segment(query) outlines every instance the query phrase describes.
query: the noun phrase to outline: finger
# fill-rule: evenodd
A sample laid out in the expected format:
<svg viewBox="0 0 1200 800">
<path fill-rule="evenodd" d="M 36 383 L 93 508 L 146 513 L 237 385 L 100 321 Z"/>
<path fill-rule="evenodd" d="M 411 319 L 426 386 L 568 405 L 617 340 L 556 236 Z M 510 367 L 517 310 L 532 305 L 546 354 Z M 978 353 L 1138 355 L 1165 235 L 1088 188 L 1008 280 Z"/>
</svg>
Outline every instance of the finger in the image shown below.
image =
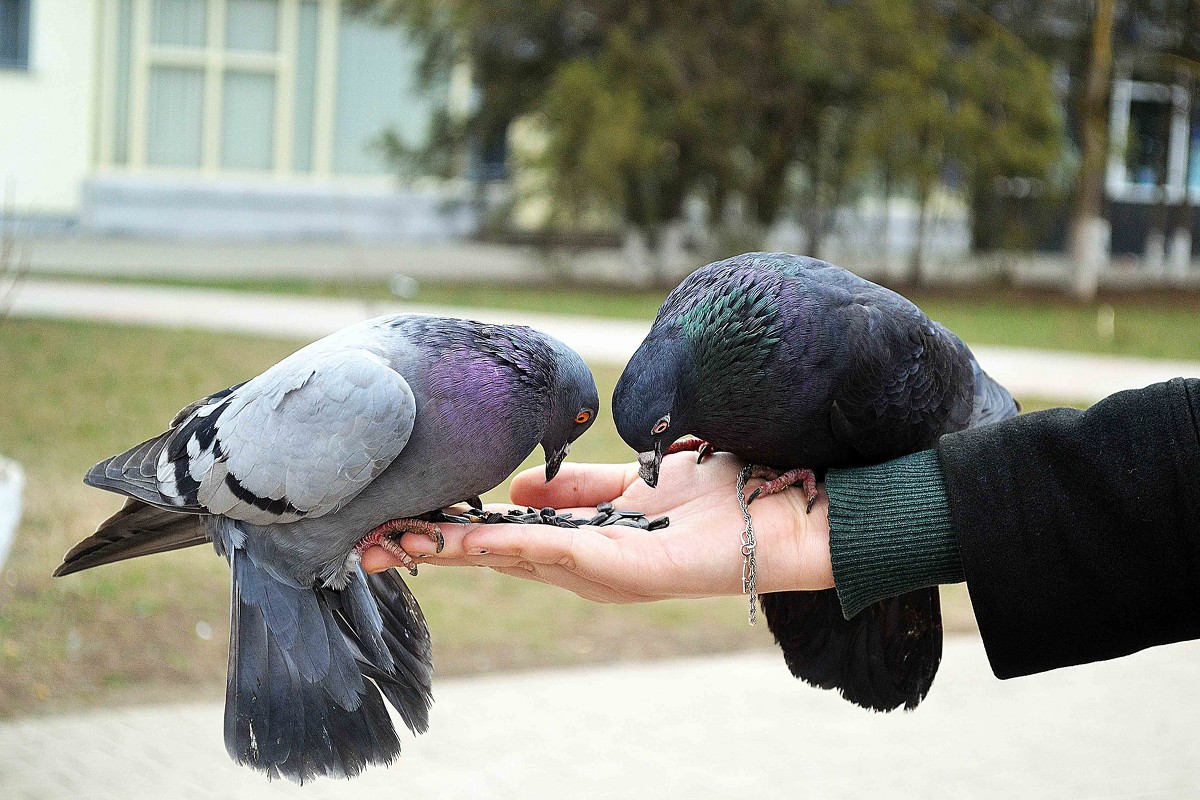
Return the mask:
<svg viewBox="0 0 1200 800">
<path fill-rule="evenodd" d="M 402 563 L 397 558 L 380 546 L 373 546 L 363 551 L 361 555 L 361 564 L 365 572 L 372 574 L 384 571 L 394 567 L 403 567 Z"/>
<path fill-rule="evenodd" d="M 462 543 L 463 539 L 468 532 L 478 526 L 474 524 L 439 523 L 438 528 L 441 532 L 444 544 L 439 552 L 437 541 L 426 534 L 417 532 L 409 532 L 402 535 L 399 540 L 399 546 L 413 557 L 441 555 L 447 558 L 459 558 L 464 554 Z"/>
<path fill-rule="evenodd" d="M 519 507 L 511 503 L 487 503 L 483 505 L 484 512 L 494 512 L 503 514 L 513 510 L 523 511 L 525 507 Z M 448 507 L 442 510 L 451 513 L 461 515 L 469 512 L 474 513 L 474 510 L 469 507 L 466 503 L 460 503 Z"/>
<path fill-rule="evenodd" d="M 497 525 L 493 526 L 479 526 L 464 538 L 462 545 L 470 556 L 482 555 L 509 556 L 539 564 L 560 566 L 589 578 L 598 575 L 606 576 L 606 582 L 620 581 L 621 576 L 621 561 L 614 539 L 598 535 L 595 531 L 535 525 Z"/>
<path fill-rule="evenodd" d="M 493 566 L 490 562 L 477 557 L 484 554 L 477 552 L 470 552 L 464 543 L 467 536 L 476 531 L 507 531 L 506 542 L 538 535 L 530 531 L 555 531 L 564 532 L 573 530 L 546 525 L 509 523 L 481 524 L 477 523 L 467 524 L 441 523 L 439 527 L 443 537 L 443 548 L 439 551 L 436 542 L 426 534 L 414 532 L 405 533 L 399 540 L 400 547 L 411 556 L 425 563 L 468 562 L 472 565 Z M 623 526 L 609 526 L 600 528 L 586 527 L 587 535 L 612 539 L 627 535 L 631 529 Z M 595 513 L 595 508 L 562 509 L 559 513 L 571 513 L 579 521 L 584 521 Z M 400 561 L 388 553 L 386 562 L 373 552 L 370 564 L 398 565 Z M 481 549 L 472 544 L 471 550 Z"/>
<path fill-rule="evenodd" d="M 586 464 L 566 462 L 555 479 L 547 483 L 544 479 L 544 470 L 540 468 L 529 469 L 517 475 L 512 481 L 511 496 L 514 503 L 531 507 L 553 506 L 593 507 L 599 503 L 612 500 L 622 494 L 637 479 L 637 464 Z"/>
<path fill-rule="evenodd" d="M 403 534 L 399 540 L 400 547 L 420 563 L 459 566 L 495 566 L 527 559 L 546 564 L 559 563 L 566 558 L 575 559 L 577 529 L 529 524 L 466 524 L 440 523 L 439 527 L 443 538 L 443 546 L 439 553 L 437 543 L 425 533 L 410 532 Z M 620 525 L 601 528 L 587 528 L 582 537 L 592 569 L 604 569 L 605 562 L 596 560 L 602 554 L 594 547 L 586 547 L 588 538 L 608 541 L 623 538 L 630 530 Z M 362 551 L 363 569 L 370 573 L 403 566 L 399 558 L 380 546 L 374 546 Z M 584 520 L 594 508 L 585 507 L 565 510 Z M 606 553 L 610 560 L 615 562 L 615 553 Z M 491 555 L 504 557 L 494 560 Z"/>
<path fill-rule="evenodd" d="M 522 557 L 485 554 L 466 554 L 456 542 L 456 547 L 444 549 L 440 555 L 434 555 L 406 550 L 416 561 L 418 565 L 428 564 L 438 566 L 481 567 L 509 567 L 523 562 Z M 364 570 L 369 573 L 380 572 L 390 568 L 404 568 L 401 560 L 381 546 L 374 546 L 363 551 L 361 560 Z"/>
<path fill-rule="evenodd" d="M 451 560 L 472 560 L 472 556 L 478 554 L 467 552 L 464 540 L 472 532 L 482 530 L 505 530 L 512 539 L 519 539 L 532 530 L 564 531 L 571 530 L 552 526 L 526 523 L 465 524 L 441 523 L 439 527 L 443 537 L 443 545 L 440 551 L 436 542 L 426 534 L 412 532 L 406 533 L 398 540 L 401 548 L 415 558 L 420 557 L 438 557 Z M 630 530 L 619 525 L 600 528 L 588 528 L 589 535 L 601 534 L 610 538 L 626 533 Z M 572 513 L 577 520 L 584 521 L 596 512 L 594 508 L 564 510 L 559 513 Z"/>
<path fill-rule="evenodd" d="M 526 561 L 522 561 L 510 566 L 493 567 L 494 570 L 506 575 L 551 585 L 568 590 L 587 600 L 600 603 L 621 603 L 646 602 L 652 598 L 636 596 L 615 590 L 605 585 L 587 580 L 561 566 L 538 564 Z"/>
<path fill-rule="evenodd" d="M 426 534 L 410 532 L 403 535 L 399 541 L 400 547 L 407 553 L 414 558 L 423 560 L 428 557 L 439 555 L 448 560 L 461 560 L 466 555 L 462 545 L 464 535 L 476 525 L 443 523 L 438 525 L 443 537 L 444 545 L 440 553 L 436 542 Z M 374 546 L 362 551 L 362 563 L 364 570 L 370 573 L 380 572 L 389 568 L 404 566 L 397 557 L 381 546 Z"/>
</svg>

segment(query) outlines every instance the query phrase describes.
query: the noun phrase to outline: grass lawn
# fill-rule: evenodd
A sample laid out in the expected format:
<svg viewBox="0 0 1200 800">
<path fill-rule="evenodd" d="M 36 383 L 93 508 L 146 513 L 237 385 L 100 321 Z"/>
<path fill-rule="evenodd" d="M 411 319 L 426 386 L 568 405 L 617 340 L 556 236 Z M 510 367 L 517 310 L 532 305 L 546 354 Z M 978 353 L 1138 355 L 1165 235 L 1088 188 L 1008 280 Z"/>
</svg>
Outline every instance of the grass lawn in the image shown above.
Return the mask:
<svg viewBox="0 0 1200 800">
<path fill-rule="evenodd" d="M 982 288 L 969 291 L 907 294 L 932 317 L 946 325 L 970 344 L 988 344 L 1200 361 L 1200 295 L 1174 292 L 1108 295 L 1095 305 L 1075 305 L 1054 294 Z M 660 290 L 625 290 L 608 287 L 549 285 L 526 286 L 485 283 L 422 281 L 412 302 L 465 308 L 482 307 L 651 320 L 667 292 Z M 159 283 L 267 292 L 396 301 L 384 282 L 339 283 L 319 280 L 289 279 L 222 281 L 169 279 Z M 1101 335 L 1097 325 L 1101 307 L 1111 308 L 1114 316 L 1112 337 Z M 115 279 L 124 283 L 141 280 Z"/>
<path fill-rule="evenodd" d="M 0 717 L 45 712 L 95 704 L 221 696 L 226 666 L 228 579 L 225 564 L 205 547 L 111 565 L 61 579 L 49 577 L 64 552 L 121 504 L 118 497 L 84 487 L 80 476 L 94 462 L 159 432 L 176 410 L 197 397 L 254 375 L 292 350 L 294 343 L 195 332 L 155 330 L 73 323 L 0 320 L 0 385 L 5 386 L 4 413 L 0 414 L 0 451 L 23 462 L 28 478 L 24 520 L 0 583 Z M 754 648 L 772 647 L 766 627 L 748 628 L 741 597 L 620 607 L 594 605 L 565 592 L 483 571 L 427 568 L 412 583 L 433 631 L 438 675 Z M 627 460 L 629 455 L 605 413 L 571 453 L 578 460 Z M 961 586 L 944 594 L 948 630 L 968 630 L 974 624 Z M 596 371 L 602 399 L 609 397 L 618 372 L 609 368 Z M 507 499 L 502 487 L 487 500 Z"/>
</svg>

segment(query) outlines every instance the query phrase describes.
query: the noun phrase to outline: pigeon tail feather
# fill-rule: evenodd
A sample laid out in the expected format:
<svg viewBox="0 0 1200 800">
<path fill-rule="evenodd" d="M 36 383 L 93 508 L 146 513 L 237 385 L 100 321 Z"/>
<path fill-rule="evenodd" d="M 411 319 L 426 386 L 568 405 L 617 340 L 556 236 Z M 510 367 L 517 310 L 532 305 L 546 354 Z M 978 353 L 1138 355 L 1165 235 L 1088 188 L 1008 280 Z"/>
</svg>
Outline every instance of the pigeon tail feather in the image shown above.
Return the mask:
<svg viewBox="0 0 1200 800">
<path fill-rule="evenodd" d="M 161 553 L 202 544 L 208 541 L 199 516 L 167 511 L 131 498 L 118 512 L 100 524 L 94 534 L 75 545 L 64 557 L 63 562 L 53 573 L 55 577 L 67 575 L 101 565 L 141 556 Z"/>
<path fill-rule="evenodd" d="M 942 626 L 937 587 L 910 592 L 873 605 L 847 621 L 835 591 L 773 593 L 761 596 L 762 608 L 771 631 L 784 654 L 786 664 L 794 676 L 822 689 L 836 689 L 843 698 L 870 711 L 890 711 L 902 706 L 911 711 L 925 698 L 936 674 L 942 655 Z"/>
<path fill-rule="evenodd" d="M 357 648 L 356 657 L 364 675 L 372 679 L 390 703 L 399 713 L 406 726 L 416 735 L 426 732 L 429 725 L 429 712 L 432 705 L 432 645 L 423 614 L 415 598 L 397 572 L 388 570 L 377 574 L 353 573 L 346 589 L 341 591 L 322 589 L 323 593 L 337 613 L 336 618 L 348 641 Z"/>
<path fill-rule="evenodd" d="M 351 586 L 342 592 L 305 586 L 260 565 L 235 542 L 244 535 L 233 520 L 212 518 L 232 572 L 231 633 L 225 720 L 225 747 L 236 762 L 300 784 L 317 776 L 353 777 L 370 764 L 390 764 L 400 753 L 400 743 L 380 691 L 392 700 L 410 728 L 423 730 L 428 722 L 430 665 L 428 633 L 415 601 L 401 609 L 381 607 L 401 594 L 387 579 L 369 583 L 360 569 L 351 574 Z M 381 586 L 380 595 L 366 590 Z"/>
</svg>

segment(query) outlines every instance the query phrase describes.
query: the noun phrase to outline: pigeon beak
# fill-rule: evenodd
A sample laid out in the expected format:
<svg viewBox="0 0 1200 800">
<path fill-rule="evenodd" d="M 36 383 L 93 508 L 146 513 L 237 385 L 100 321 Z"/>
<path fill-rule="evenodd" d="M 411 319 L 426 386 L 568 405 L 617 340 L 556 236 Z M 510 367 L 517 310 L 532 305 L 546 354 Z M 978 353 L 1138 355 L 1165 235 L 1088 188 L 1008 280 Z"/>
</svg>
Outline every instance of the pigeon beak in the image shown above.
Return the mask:
<svg viewBox="0 0 1200 800">
<path fill-rule="evenodd" d="M 569 453 L 571 448 L 571 443 L 569 442 L 552 453 L 548 452 L 546 454 L 545 474 L 547 483 L 551 481 L 558 473 L 563 462 Z"/>
<path fill-rule="evenodd" d="M 661 449 L 656 445 L 654 450 L 646 452 L 642 452 L 638 454 L 639 471 L 639 476 L 649 487 L 654 488 L 658 481 L 662 458 Z"/>
</svg>

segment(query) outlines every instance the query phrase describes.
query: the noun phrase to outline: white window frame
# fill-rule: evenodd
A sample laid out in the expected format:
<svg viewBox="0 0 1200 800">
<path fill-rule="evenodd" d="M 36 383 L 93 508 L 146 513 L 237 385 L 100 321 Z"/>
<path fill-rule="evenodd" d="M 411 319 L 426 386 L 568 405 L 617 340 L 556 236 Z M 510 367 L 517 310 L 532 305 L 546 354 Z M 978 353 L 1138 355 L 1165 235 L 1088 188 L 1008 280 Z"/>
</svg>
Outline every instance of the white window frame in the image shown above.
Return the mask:
<svg viewBox="0 0 1200 800">
<path fill-rule="evenodd" d="M 319 12 L 311 171 L 298 171 L 293 168 L 295 77 L 300 0 L 280 0 L 276 53 L 230 51 L 225 48 L 226 0 L 209 0 L 204 47 L 155 45 L 151 39 L 153 0 L 132 0 L 131 60 L 128 111 L 128 156 L 125 164 L 115 163 L 115 110 L 117 86 L 115 63 L 118 56 L 119 0 L 100 0 L 100 24 L 97 151 L 97 170 L 215 178 L 328 180 L 333 177 L 331 168 L 340 12 L 339 0 L 317 0 Z M 147 163 L 148 98 L 150 70 L 156 66 L 178 66 L 203 70 L 205 79 L 200 168 L 152 165 Z M 275 75 L 275 97 L 272 167 L 266 170 L 230 168 L 221 165 L 221 132 L 224 75 L 227 69 Z"/>
<path fill-rule="evenodd" d="M 1126 78 L 1114 80 L 1112 89 L 1109 130 L 1111 143 L 1106 177 L 1106 186 L 1109 197 L 1119 202 L 1152 203 L 1158 202 L 1181 203 L 1187 196 L 1187 166 L 1190 142 L 1190 100 L 1188 92 L 1184 86 L 1136 81 Z M 1131 117 L 1131 104 L 1136 101 L 1156 101 L 1170 106 L 1171 110 L 1165 184 L 1161 187 L 1140 185 L 1130 181 L 1125 160 L 1125 152 Z"/>
</svg>

